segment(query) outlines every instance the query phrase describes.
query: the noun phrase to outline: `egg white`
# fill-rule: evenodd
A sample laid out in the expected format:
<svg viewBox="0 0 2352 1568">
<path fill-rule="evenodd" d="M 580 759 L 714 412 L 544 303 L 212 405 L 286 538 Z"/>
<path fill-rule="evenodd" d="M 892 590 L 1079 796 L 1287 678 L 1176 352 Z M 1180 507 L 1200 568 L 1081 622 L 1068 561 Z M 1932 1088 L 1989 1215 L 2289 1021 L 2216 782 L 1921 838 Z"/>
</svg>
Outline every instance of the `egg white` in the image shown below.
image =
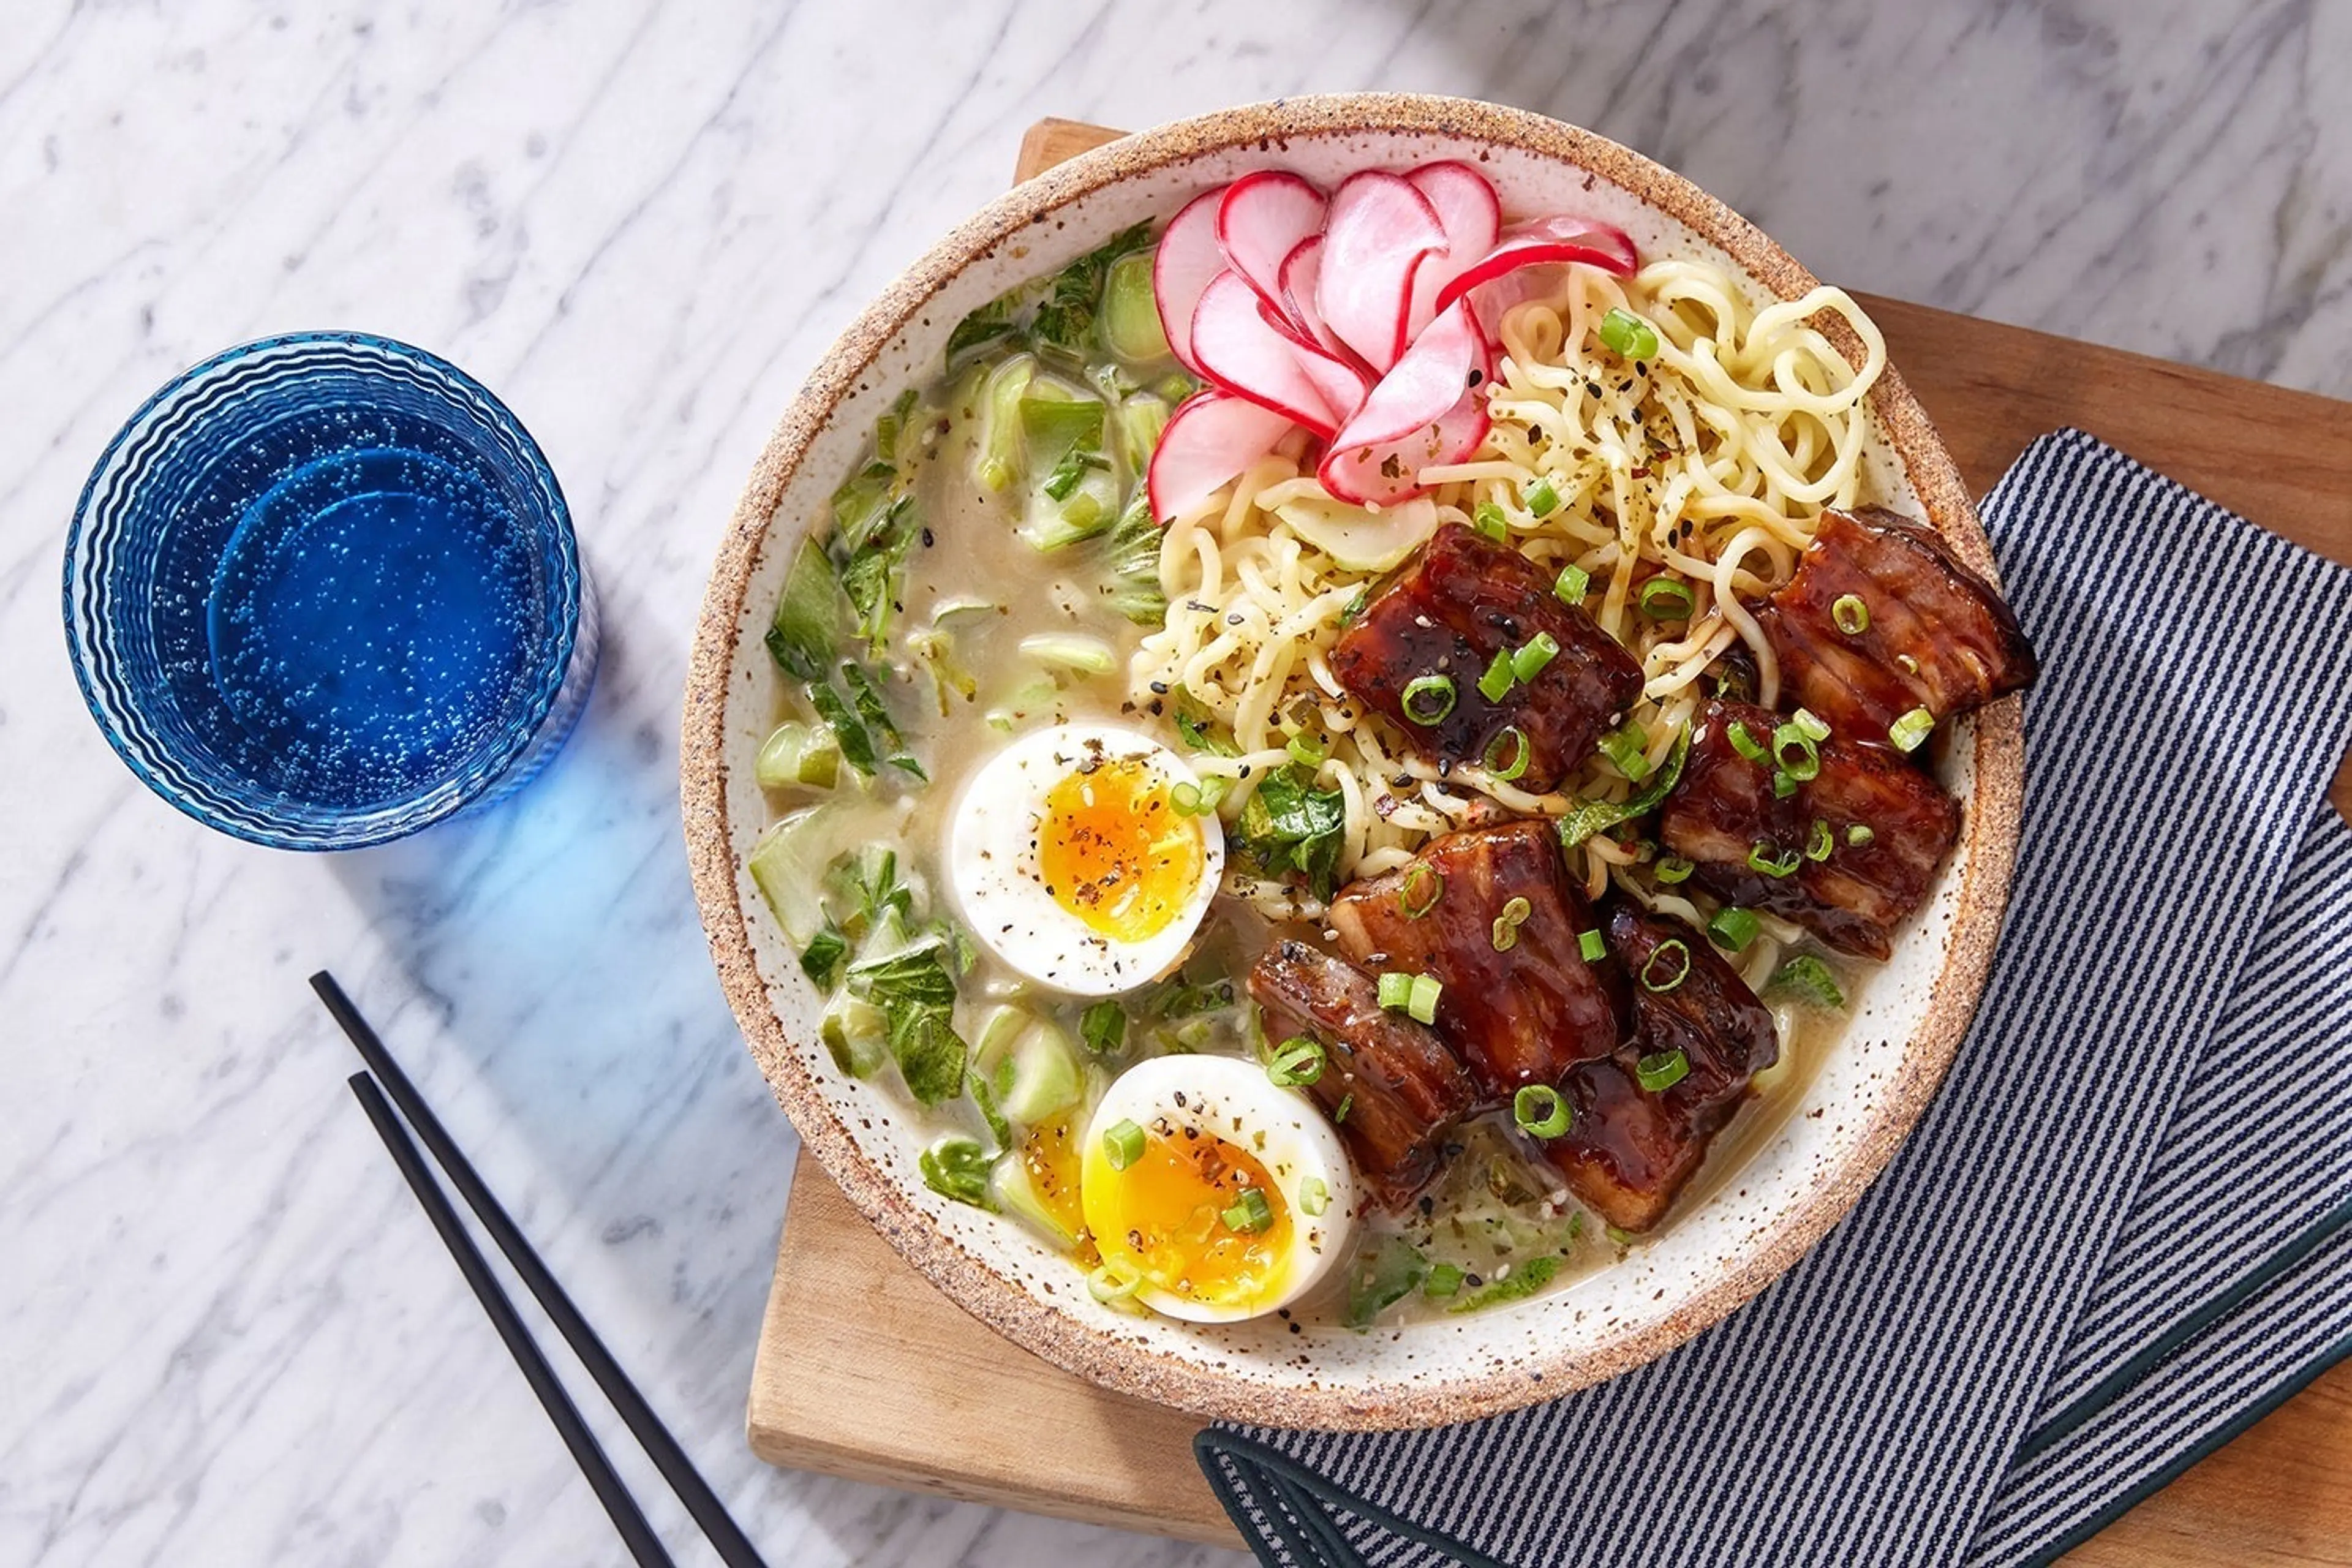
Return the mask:
<svg viewBox="0 0 2352 1568">
<path fill-rule="evenodd" d="M 967 782 L 955 807 L 947 856 L 949 878 L 965 924 L 978 941 L 1004 963 L 1037 984 L 1076 995 L 1097 997 L 1118 994 L 1160 977 L 1182 959 L 1218 889 L 1224 861 L 1222 826 L 1213 811 L 1192 819 L 1202 833 L 1202 862 L 1199 879 L 1169 925 L 1144 941 L 1127 943 L 1099 932 L 1066 909 L 1048 892 L 1039 867 L 1037 840 L 1049 791 L 1091 759 L 1141 761 L 1171 784 L 1200 782 L 1181 758 L 1150 736 L 1106 724 L 1062 724 L 1024 735 L 989 760 Z"/>
<path fill-rule="evenodd" d="M 1311 1290 L 1344 1255 L 1358 1211 L 1358 1190 L 1343 1144 L 1320 1110 L 1301 1091 L 1276 1086 L 1256 1063 L 1223 1056 L 1178 1055 L 1148 1059 L 1129 1068 L 1110 1084 L 1091 1117 L 1082 1147 L 1081 1198 L 1090 1228 L 1123 1173 L 1110 1167 L 1104 1134 L 1122 1121 L 1177 1131 L 1190 1126 L 1248 1151 L 1265 1167 L 1291 1216 L 1290 1247 L 1265 1297 L 1249 1303 L 1207 1303 L 1145 1284 L 1135 1294 L 1140 1303 L 1173 1319 L 1206 1322 L 1236 1321 L 1272 1312 Z M 1300 1204 L 1301 1187 L 1311 1179 L 1323 1183 L 1328 1202 L 1320 1215 L 1309 1216 Z"/>
</svg>

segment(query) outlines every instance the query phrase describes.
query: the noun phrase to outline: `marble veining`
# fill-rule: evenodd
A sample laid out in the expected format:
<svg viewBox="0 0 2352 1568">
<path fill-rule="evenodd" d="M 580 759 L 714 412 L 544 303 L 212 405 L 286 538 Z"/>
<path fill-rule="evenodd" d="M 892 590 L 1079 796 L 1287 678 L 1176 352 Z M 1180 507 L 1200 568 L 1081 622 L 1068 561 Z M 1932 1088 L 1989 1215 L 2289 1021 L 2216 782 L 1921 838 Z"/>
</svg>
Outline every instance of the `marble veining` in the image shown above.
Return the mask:
<svg viewBox="0 0 2352 1568">
<path fill-rule="evenodd" d="M 11 0 L 0 35 L 0 1562 L 599 1564 L 622 1559 L 608 1525 L 342 1089 L 353 1061 L 301 984 L 320 965 L 341 974 L 773 1563 L 1019 1565 L 1060 1558 L 1142 1568 L 1239 1562 L 1234 1555 L 766 1468 L 742 1447 L 743 1401 L 793 1144 L 718 998 L 687 890 L 673 782 L 677 694 L 703 573 L 742 475 L 800 377 L 868 295 L 1006 178 L 1021 130 L 1045 112 L 1136 126 L 1243 100 L 1370 85 L 1490 96 L 1583 122 L 1685 170 L 1839 282 L 2352 397 L 2352 9 L 2323 0 L 2041 0 L 1884 6 L 1862 0 L 1428 7 L 1370 0 L 1076 7 L 994 0 L 898 8 L 614 0 L 477 5 L 118 5 Z M 601 682 L 571 749 L 511 805 L 396 846 L 325 860 L 259 850 L 206 834 L 144 793 L 107 752 L 76 700 L 57 619 L 61 531 L 100 447 L 154 384 L 228 342 L 320 324 L 372 329 L 449 354 L 499 391 L 545 446 L 573 504 L 609 628 Z M 585 1388 L 583 1403 L 681 1561 L 709 1560 L 683 1513 Z"/>
</svg>

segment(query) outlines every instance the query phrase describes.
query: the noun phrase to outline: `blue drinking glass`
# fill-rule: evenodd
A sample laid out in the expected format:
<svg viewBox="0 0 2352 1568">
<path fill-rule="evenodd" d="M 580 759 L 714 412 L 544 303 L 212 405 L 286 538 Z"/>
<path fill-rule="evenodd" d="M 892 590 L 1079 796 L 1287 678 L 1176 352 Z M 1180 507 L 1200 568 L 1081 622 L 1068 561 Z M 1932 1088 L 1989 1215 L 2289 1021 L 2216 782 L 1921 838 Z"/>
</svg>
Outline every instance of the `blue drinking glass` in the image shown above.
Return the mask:
<svg viewBox="0 0 2352 1568">
<path fill-rule="evenodd" d="M 92 717 L 132 771 L 163 798 L 209 826 L 258 843 L 296 849 L 341 849 L 384 842 L 512 792 L 547 763 L 575 723 L 594 678 L 598 620 L 562 492 L 538 447 L 504 405 L 453 364 L 400 342 L 352 333 L 302 333 L 236 346 L 184 373 L 149 399 L 109 446 L 84 489 L 66 548 L 64 608 L 73 665 Z"/>
</svg>

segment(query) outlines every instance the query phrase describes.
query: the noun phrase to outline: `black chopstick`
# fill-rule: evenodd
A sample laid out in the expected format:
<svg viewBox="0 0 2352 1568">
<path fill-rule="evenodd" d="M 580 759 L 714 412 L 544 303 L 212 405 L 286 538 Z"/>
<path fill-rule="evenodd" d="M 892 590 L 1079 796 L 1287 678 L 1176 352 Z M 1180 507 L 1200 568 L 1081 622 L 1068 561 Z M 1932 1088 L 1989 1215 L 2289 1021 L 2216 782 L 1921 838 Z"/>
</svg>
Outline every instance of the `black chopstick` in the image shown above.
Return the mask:
<svg viewBox="0 0 2352 1568">
<path fill-rule="evenodd" d="M 766 1568 L 762 1559 L 656 1415 L 496 1199 L 382 1041 L 331 974 L 322 971 L 311 976 L 310 984 L 394 1102 L 578 1357 L 729 1568 Z"/>
<path fill-rule="evenodd" d="M 367 1072 L 348 1079 L 352 1089 L 425 1211 L 641 1568 L 672 1568 L 673 1562 L 554 1373 L 397 1118 Z"/>
</svg>

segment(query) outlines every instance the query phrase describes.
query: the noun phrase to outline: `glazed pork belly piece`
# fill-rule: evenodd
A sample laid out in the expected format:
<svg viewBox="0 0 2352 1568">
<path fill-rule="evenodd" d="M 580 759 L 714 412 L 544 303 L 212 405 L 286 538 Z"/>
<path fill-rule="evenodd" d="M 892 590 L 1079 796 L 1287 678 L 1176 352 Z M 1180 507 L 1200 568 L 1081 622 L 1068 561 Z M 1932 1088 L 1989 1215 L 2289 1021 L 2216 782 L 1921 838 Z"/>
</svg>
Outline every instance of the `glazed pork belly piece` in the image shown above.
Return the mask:
<svg viewBox="0 0 2352 1568">
<path fill-rule="evenodd" d="M 1694 862 L 1696 881 L 1728 902 L 1775 913 L 1803 926 L 1837 951 L 1884 962 L 1890 954 L 1892 931 L 1919 907 L 1959 832 L 1960 808 L 1927 773 L 1885 747 L 1848 742 L 1838 731 L 1817 743 L 1818 772 L 1783 797 L 1775 789 L 1774 735 L 1786 721 L 1767 709 L 1717 700 L 1702 707 L 1682 776 L 1663 807 L 1658 836 L 1665 848 Z M 1763 754 L 1748 755 L 1741 740 Z"/>
<path fill-rule="evenodd" d="M 1515 759 L 1502 731 L 1514 725 L 1525 738 L 1526 765 L 1514 783 L 1535 794 L 1552 789 L 1581 762 L 1642 689 L 1641 666 L 1584 613 L 1556 596 L 1552 576 L 1523 555 L 1456 523 L 1440 527 L 1411 567 L 1372 599 L 1356 624 L 1340 637 L 1328 657 L 1333 676 L 1356 699 L 1392 720 L 1414 751 L 1442 767 L 1482 763 L 1494 745 L 1506 767 Z M 1491 701 L 1478 686 L 1496 656 L 1528 647 L 1541 636 L 1558 647 L 1546 664 Z M 1450 695 L 1413 684 L 1434 679 L 1451 683 Z"/>
<path fill-rule="evenodd" d="M 1560 1088 L 1575 1110 L 1569 1131 L 1546 1145 L 1546 1152 L 1579 1197 L 1618 1229 L 1638 1233 L 1654 1227 L 1702 1161 L 1712 1138 L 1728 1122 L 1748 1093 L 1754 1074 L 1778 1060 L 1778 1042 L 1770 1014 L 1705 937 L 1679 921 L 1650 916 L 1622 903 L 1608 915 L 1607 934 L 1612 952 L 1635 981 L 1632 989 L 1633 1039 L 1611 1058 L 1573 1068 Z M 1638 1075 L 1645 1060 L 1670 1073 L 1677 1051 L 1685 1069 L 1679 1079 L 1658 1089 L 1644 1089 Z"/>
<path fill-rule="evenodd" d="M 1958 561 L 1942 537 L 1931 528 L 1874 507 L 1850 513 L 1829 510 L 1790 581 L 1753 610 L 1780 662 L 1783 700 L 1807 708 L 1851 741 L 1883 742 L 1901 717 L 1922 709 L 1938 721 L 2032 684 L 2038 671 L 2036 658 L 2013 614 L 1993 588 Z"/>
<path fill-rule="evenodd" d="M 1579 890 L 1566 879 L 1555 833 L 1548 823 L 1523 819 L 1448 834 L 1428 843 L 1415 861 L 1389 874 L 1349 885 L 1334 900 L 1327 918 L 1345 955 L 1367 970 L 1429 974 L 1442 983 L 1434 1026 L 1468 1068 L 1486 1103 L 1500 1103 L 1527 1083 L 1555 1084 L 1574 1063 L 1609 1055 L 1623 1039 L 1625 978 L 1613 963 L 1587 962 L 1579 938 L 1597 923 Z M 1514 899 L 1525 899 L 1527 911 L 1505 950 L 1496 949 L 1496 923 Z"/>
<path fill-rule="evenodd" d="M 1263 1013 L 1266 1037 L 1277 1043 L 1303 1034 L 1323 1042 L 1327 1049 L 1326 1068 L 1307 1091 L 1337 1126 L 1356 1173 L 1370 1188 L 1375 1203 L 1394 1212 L 1411 1202 L 1437 1173 L 1447 1135 L 1476 1102 L 1477 1090 L 1460 1063 L 1432 1029 L 1402 1014 L 1380 1008 L 1374 979 L 1344 960 L 1297 941 L 1283 941 L 1265 951 L 1249 974 L 1247 987 Z"/>
</svg>

